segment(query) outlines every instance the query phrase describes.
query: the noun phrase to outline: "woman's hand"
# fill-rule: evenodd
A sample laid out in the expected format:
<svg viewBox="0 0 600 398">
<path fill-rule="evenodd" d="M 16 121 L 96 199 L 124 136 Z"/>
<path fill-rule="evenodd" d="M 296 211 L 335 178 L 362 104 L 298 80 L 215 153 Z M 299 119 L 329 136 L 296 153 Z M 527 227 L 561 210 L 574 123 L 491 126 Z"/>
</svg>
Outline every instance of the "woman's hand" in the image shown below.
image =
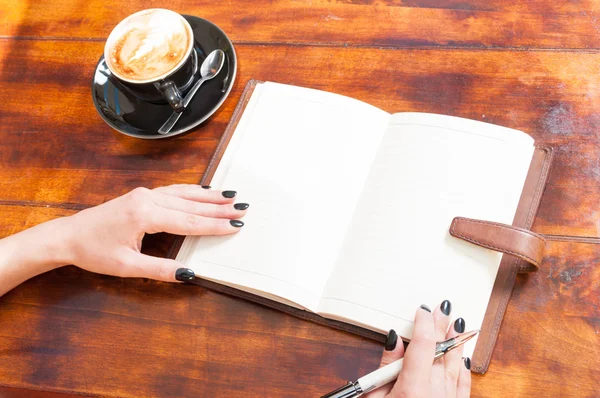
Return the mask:
<svg viewBox="0 0 600 398">
<path fill-rule="evenodd" d="M 73 264 L 90 271 L 122 277 L 141 277 L 167 281 L 176 281 L 176 270 L 185 266 L 173 260 L 148 256 L 140 253 L 142 239 L 146 233 L 167 232 L 182 235 L 224 235 L 238 232 L 244 223 L 238 220 L 245 215 L 248 204 L 242 203 L 234 204 L 236 191 L 214 191 L 194 185 L 173 185 L 152 190 L 138 188 L 122 196 L 98 206 L 84 210 L 74 215 L 50 221 L 0 240 L 0 295 L 33 276 L 67 264 Z"/>
<path fill-rule="evenodd" d="M 382 358 L 380 367 L 404 357 L 403 366 L 396 382 L 385 386 L 365 396 L 367 398 L 399 398 L 428 397 L 464 398 L 470 396 L 471 383 L 470 358 L 462 358 L 463 347 L 458 347 L 434 362 L 434 356 L 436 343 L 456 336 L 465 331 L 465 321 L 459 317 L 447 332 L 450 320 L 451 303 L 446 300 L 431 313 L 430 309 L 426 306 L 421 306 L 417 311 L 415 318 L 415 326 L 412 339 L 405 353 L 402 341 L 398 339 L 395 331 L 390 331 L 385 351 Z"/>
<path fill-rule="evenodd" d="M 240 203 L 234 205 L 236 191 L 214 191 L 195 185 L 172 185 L 151 190 L 143 188 L 138 188 L 122 196 L 98 206 L 84 210 L 70 217 L 63 219 L 67 230 L 70 235 L 68 251 L 70 257 L 68 262 L 90 271 L 122 277 L 141 277 L 165 281 L 175 281 L 176 270 L 185 266 L 173 260 L 149 256 L 140 253 L 142 239 L 146 233 L 150 234 L 164 232 L 180 235 L 223 235 L 237 233 L 244 224 L 239 219 L 245 215 L 248 204 Z"/>
</svg>

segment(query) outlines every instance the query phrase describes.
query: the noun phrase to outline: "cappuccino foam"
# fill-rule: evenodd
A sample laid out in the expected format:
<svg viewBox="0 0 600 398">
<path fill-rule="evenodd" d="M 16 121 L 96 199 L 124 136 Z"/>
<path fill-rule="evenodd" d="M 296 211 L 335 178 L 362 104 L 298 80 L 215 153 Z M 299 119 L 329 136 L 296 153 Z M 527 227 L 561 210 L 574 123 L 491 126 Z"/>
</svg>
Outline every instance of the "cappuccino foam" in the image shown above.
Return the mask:
<svg viewBox="0 0 600 398">
<path fill-rule="evenodd" d="M 187 56 L 193 39 L 185 21 L 179 14 L 166 10 L 157 9 L 135 14 L 118 25 L 109 38 L 107 45 L 107 61 L 110 68 L 117 76 L 133 82 L 144 82 L 159 78 L 176 68 Z"/>
</svg>

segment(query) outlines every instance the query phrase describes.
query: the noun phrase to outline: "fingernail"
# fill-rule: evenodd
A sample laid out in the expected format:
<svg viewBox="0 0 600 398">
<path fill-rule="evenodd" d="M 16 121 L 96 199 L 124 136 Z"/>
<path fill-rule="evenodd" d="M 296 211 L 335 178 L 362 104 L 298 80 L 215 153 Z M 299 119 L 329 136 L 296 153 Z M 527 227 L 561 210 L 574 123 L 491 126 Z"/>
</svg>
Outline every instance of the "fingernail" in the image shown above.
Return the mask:
<svg viewBox="0 0 600 398">
<path fill-rule="evenodd" d="M 235 209 L 238 210 L 245 210 L 249 208 L 249 204 L 247 203 L 236 203 L 234 206 Z"/>
<path fill-rule="evenodd" d="M 243 226 L 245 224 L 242 221 L 238 220 L 230 220 L 230 224 L 234 227 L 239 228 Z"/>
<path fill-rule="evenodd" d="M 458 318 L 454 323 L 454 330 L 458 333 L 463 333 L 465 330 L 465 322 L 463 318 Z"/>
<path fill-rule="evenodd" d="M 470 370 L 471 368 L 471 361 L 469 357 L 465 357 L 467 358 L 464 358 L 464 364 L 466 368 L 466 369 Z"/>
<path fill-rule="evenodd" d="M 237 194 L 237 192 L 235 191 L 231 191 L 227 190 L 229 191 L 223 191 L 222 194 L 225 198 L 234 198 Z"/>
<path fill-rule="evenodd" d="M 388 332 L 385 348 L 386 351 L 392 351 L 396 348 L 398 337 L 397 333 L 392 329 Z"/>
<path fill-rule="evenodd" d="M 194 279 L 195 275 L 194 271 L 188 268 L 180 268 L 176 270 L 176 280 L 181 281 L 190 281 Z"/>
<path fill-rule="evenodd" d="M 441 303 L 440 308 L 441 310 L 444 315 L 448 316 L 451 312 L 452 307 L 450 302 L 449 300 L 445 300 Z"/>
<path fill-rule="evenodd" d="M 426 305 L 425 306 L 424 304 L 420 306 L 420 308 L 430 313 L 431 313 L 431 309 Z"/>
<path fill-rule="evenodd" d="M 204 189 L 211 189 L 211 186 L 207 186 L 209 185 L 205 186 L 200 186 Z"/>
</svg>

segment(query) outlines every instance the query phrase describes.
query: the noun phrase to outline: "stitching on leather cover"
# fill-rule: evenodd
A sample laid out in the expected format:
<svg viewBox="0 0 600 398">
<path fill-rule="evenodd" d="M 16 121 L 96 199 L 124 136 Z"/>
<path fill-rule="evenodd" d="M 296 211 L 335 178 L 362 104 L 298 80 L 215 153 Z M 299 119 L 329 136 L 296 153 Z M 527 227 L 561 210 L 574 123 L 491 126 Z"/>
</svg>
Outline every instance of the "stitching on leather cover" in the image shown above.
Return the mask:
<svg viewBox="0 0 600 398">
<path fill-rule="evenodd" d="M 545 237 L 534 232 L 529 230 L 514 226 L 509 225 L 505 226 L 499 223 L 481 220 L 470 219 L 462 217 L 456 217 L 457 220 L 462 220 L 468 223 L 481 224 L 488 225 L 502 229 L 514 230 L 517 232 L 521 232 L 525 234 L 530 235 L 544 242 L 545 242 Z"/>
<path fill-rule="evenodd" d="M 541 192 L 547 184 L 547 177 L 551 163 L 552 148 L 546 147 L 536 147 L 544 151 L 546 155 L 544 161 L 542 168 L 540 172 L 540 177 L 533 196 L 527 219 L 525 224 L 525 228 L 531 228 L 533 223 L 533 219 L 539 207 L 541 199 Z M 537 202 L 537 206 L 532 205 Z"/>
<path fill-rule="evenodd" d="M 511 254 L 521 258 L 525 258 L 539 268 L 539 263 L 535 260 L 526 255 L 488 244 L 476 240 L 460 234 L 455 231 L 456 220 L 452 221 L 451 229 L 452 235 L 461 238 L 465 240 L 483 247 L 491 249 L 502 252 L 502 253 Z M 461 218 L 462 221 L 469 223 L 475 223 L 489 225 L 501 228 L 497 224 L 489 222 L 481 221 L 469 220 Z M 543 237 L 539 239 L 543 241 Z"/>
</svg>

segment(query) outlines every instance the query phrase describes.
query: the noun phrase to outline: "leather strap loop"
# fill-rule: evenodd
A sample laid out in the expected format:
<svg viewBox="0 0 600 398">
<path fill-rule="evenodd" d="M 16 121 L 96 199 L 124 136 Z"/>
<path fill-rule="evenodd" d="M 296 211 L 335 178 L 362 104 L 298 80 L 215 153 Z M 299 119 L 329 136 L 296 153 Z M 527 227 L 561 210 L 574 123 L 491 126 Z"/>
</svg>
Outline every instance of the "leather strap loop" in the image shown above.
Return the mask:
<svg viewBox="0 0 600 398">
<path fill-rule="evenodd" d="M 459 238 L 485 248 L 512 255 L 522 259 L 533 265 L 533 267 L 522 267 L 517 272 L 530 272 L 538 269 L 544 256 L 545 246 L 546 242 L 544 237 L 528 230 L 504 224 L 460 217 L 456 217 L 452 222 L 450 229 L 450 234 L 455 237 Z"/>
</svg>

